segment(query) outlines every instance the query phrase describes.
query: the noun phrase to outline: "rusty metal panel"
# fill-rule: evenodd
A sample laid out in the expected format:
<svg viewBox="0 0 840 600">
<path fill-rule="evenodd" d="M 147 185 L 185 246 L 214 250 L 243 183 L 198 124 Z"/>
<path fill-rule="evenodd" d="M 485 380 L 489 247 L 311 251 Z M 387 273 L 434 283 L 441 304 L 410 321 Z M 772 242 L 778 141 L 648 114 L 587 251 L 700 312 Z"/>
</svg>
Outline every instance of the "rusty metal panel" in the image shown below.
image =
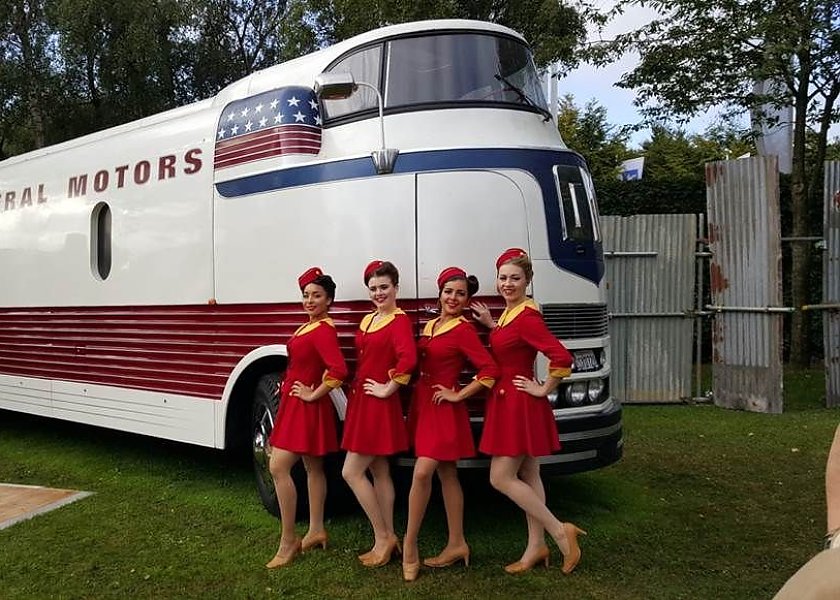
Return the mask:
<svg viewBox="0 0 840 600">
<path fill-rule="evenodd" d="M 713 374 L 713 392 L 716 405 L 759 412 L 778 413 L 782 411 L 782 364 L 781 360 L 782 314 L 772 311 L 781 309 L 781 249 L 777 158 L 772 156 L 706 163 L 706 173 L 709 245 L 713 255 L 709 265 L 712 302 L 720 311 L 714 318 L 712 328 Z"/>
<path fill-rule="evenodd" d="M 608 301 L 611 317 L 610 324 L 612 371 L 611 388 L 613 396 L 624 402 L 664 403 L 679 401 L 691 397 L 691 375 L 693 328 L 692 317 L 695 269 L 696 215 L 639 215 L 628 217 L 602 216 L 601 225 L 604 241 Z"/>
<path fill-rule="evenodd" d="M 840 162 L 834 161 L 825 163 L 825 183 L 824 236 L 826 247 L 823 276 L 823 302 L 828 305 L 840 304 Z M 826 372 L 826 406 L 831 407 L 840 406 L 840 310 L 830 309 L 824 312 L 824 348 Z"/>
</svg>

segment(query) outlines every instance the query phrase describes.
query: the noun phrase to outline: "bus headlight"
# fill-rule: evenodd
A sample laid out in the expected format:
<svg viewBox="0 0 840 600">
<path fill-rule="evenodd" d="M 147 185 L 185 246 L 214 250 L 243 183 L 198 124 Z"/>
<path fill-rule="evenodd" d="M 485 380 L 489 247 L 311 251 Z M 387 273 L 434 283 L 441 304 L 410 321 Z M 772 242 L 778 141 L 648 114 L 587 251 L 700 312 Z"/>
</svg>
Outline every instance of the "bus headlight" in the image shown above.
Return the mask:
<svg viewBox="0 0 840 600">
<path fill-rule="evenodd" d="M 603 393 L 604 387 L 604 383 L 603 379 L 597 378 L 599 379 L 593 379 L 588 382 L 588 389 L 587 391 L 590 402 L 594 403 L 598 401 Z"/>
<path fill-rule="evenodd" d="M 587 382 L 583 381 L 579 381 L 573 383 L 566 388 L 566 401 L 573 406 L 578 406 L 582 404 L 586 398 L 587 394 Z"/>
<path fill-rule="evenodd" d="M 549 401 L 550 406 L 554 407 L 558 407 L 560 397 L 559 392 L 556 390 L 549 393 L 547 397 L 548 403 Z"/>
</svg>

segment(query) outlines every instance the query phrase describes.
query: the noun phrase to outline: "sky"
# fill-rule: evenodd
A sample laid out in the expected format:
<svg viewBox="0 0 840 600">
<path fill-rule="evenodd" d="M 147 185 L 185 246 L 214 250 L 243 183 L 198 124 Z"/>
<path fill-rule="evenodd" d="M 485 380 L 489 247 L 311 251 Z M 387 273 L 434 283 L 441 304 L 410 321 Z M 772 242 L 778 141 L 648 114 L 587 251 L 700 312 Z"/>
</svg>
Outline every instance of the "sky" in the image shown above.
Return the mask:
<svg viewBox="0 0 840 600">
<path fill-rule="evenodd" d="M 573 95 L 578 106 L 582 106 L 592 98 L 606 108 L 608 122 L 613 125 L 638 124 L 642 119 L 633 103 L 635 96 L 635 91 L 615 87 L 615 84 L 625 72 L 632 70 L 638 61 L 638 54 L 627 54 L 620 60 L 604 68 L 597 69 L 589 65 L 581 66 L 559 81 L 559 98 L 568 93 Z M 628 8 L 620 18 L 608 24 L 600 34 L 595 26 L 591 25 L 588 32 L 588 40 L 610 39 L 616 35 L 633 30 L 649 22 L 657 13 L 651 9 L 634 6 Z M 718 113 L 713 111 L 682 126 L 684 130 L 694 133 L 701 133 L 714 122 Z M 637 146 L 650 137 L 650 129 L 644 129 L 635 133 L 631 138 L 631 143 Z M 612 1 L 594 2 L 601 9 L 606 9 L 613 5 Z"/>
</svg>

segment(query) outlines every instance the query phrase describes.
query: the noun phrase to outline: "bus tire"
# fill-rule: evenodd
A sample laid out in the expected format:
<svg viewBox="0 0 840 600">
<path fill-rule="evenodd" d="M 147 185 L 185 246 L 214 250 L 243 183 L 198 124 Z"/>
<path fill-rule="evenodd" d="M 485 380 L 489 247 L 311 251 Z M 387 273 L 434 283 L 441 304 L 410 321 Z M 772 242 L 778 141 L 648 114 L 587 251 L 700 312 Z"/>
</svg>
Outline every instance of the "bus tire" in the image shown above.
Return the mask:
<svg viewBox="0 0 840 600">
<path fill-rule="evenodd" d="M 265 509 L 275 517 L 279 517 L 279 506 L 272 476 L 269 468 L 270 452 L 269 439 L 279 404 L 278 385 L 281 380 L 281 374 L 268 374 L 261 377 L 258 381 L 253 395 L 251 415 L 251 435 L 252 459 L 258 494 Z M 292 470 L 292 475 L 298 494 L 297 515 L 306 514 L 307 503 L 305 470 L 300 460 Z"/>
</svg>

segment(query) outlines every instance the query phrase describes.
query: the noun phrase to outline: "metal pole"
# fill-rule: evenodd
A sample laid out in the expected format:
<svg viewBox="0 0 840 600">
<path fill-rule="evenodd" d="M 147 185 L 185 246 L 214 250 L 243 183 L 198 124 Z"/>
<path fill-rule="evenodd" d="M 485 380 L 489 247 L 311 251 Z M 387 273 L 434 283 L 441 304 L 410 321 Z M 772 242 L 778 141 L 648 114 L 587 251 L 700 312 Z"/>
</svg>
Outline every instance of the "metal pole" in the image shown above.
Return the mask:
<svg viewBox="0 0 840 600">
<path fill-rule="evenodd" d="M 796 311 L 796 309 L 791 307 L 773 307 L 769 306 L 765 307 L 728 306 L 711 305 L 707 305 L 704 307 L 708 310 L 716 313 L 727 312 L 758 313 L 792 313 Z"/>
<path fill-rule="evenodd" d="M 705 251 L 703 239 L 705 231 L 705 221 L 704 214 L 700 213 L 698 216 L 698 238 L 696 244 L 697 248 L 696 259 L 696 274 L 697 284 L 696 307 L 697 315 L 695 319 L 696 356 L 695 371 L 695 398 L 701 398 L 702 389 L 701 380 L 702 368 L 701 370 L 702 347 L 702 317 L 700 314 L 703 308 L 703 298 L 704 294 L 703 285 L 703 277 L 704 257 L 712 253 Z"/>
<path fill-rule="evenodd" d="M 365 82 L 355 81 L 356 85 L 366 87 L 373 90 L 376 93 L 378 101 L 378 107 L 380 127 L 381 150 L 385 150 L 386 147 L 385 142 L 384 119 L 384 101 L 380 91 L 376 86 Z"/>
</svg>

